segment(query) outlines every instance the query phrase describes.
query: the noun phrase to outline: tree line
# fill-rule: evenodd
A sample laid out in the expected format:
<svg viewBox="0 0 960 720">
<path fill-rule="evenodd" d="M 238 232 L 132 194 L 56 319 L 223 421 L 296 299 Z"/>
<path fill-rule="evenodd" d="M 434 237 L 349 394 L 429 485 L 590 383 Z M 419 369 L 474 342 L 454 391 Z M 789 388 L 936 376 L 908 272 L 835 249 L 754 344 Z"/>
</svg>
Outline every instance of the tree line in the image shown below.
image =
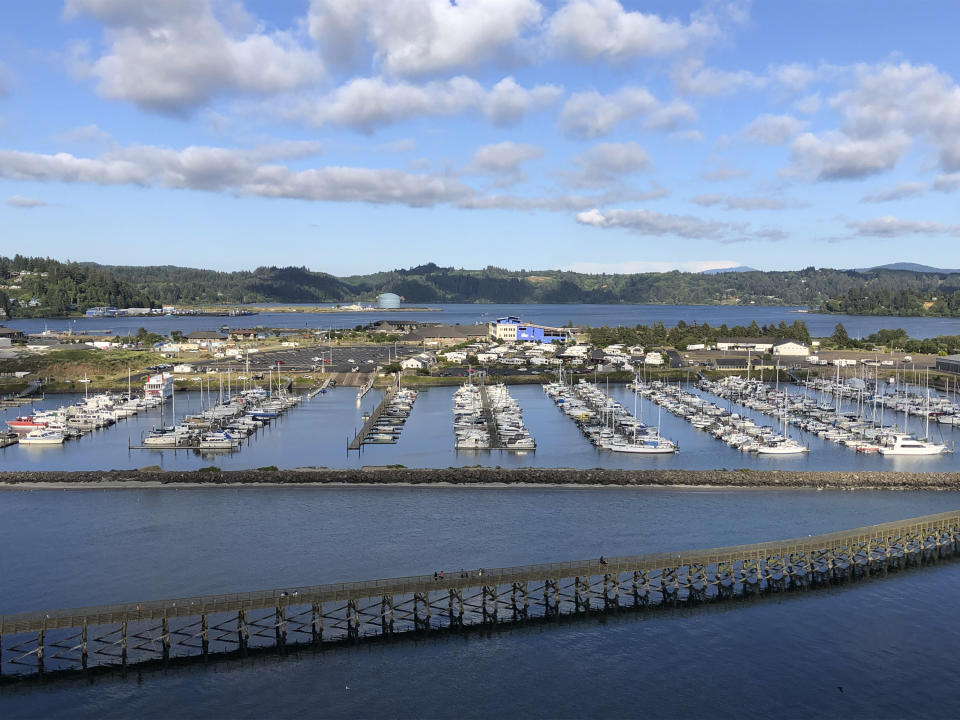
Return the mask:
<svg viewBox="0 0 960 720">
<path fill-rule="evenodd" d="M 157 306 L 148 294 L 99 267 L 71 262 L 63 263 L 49 258 L 29 257 L 18 254 L 11 258 L 0 256 L 0 283 L 6 287 L 0 291 L 0 305 L 8 316 L 51 316 L 85 311 L 88 307 L 105 306 L 128 307 L 152 307 Z"/>
</svg>

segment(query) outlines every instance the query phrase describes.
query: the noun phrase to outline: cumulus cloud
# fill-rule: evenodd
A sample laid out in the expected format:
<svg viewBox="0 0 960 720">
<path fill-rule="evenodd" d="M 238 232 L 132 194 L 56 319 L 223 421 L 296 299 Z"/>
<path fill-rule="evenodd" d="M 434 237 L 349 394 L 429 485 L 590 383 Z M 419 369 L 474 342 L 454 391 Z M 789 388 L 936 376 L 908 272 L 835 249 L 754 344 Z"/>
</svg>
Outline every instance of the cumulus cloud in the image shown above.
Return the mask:
<svg viewBox="0 0 960 720">
<path fill-rule="evenodd" d="M 521 164 L 543 157 L 545 152 L 542 147 L 509 141 L 505 141 L 500 143 L 483 146 L 476 151 L 470 166 L 474 169 L 492 173 L 512 174 L 519 172 Z"/>
<path fill-rule="evenodd" d="M 741 137 L 747 142 L 764 145 L 781 145 L 804 129 L 807 124 L 789 115 L 781 115 L 763 114 L 745 126 L 740 133 Z"/>
<path fill-rule="evenodd" d="M 809 115 L 817 113 L 821 106 L 821 97 L 818 91 L 797 99 L 792 106 L 797 112 Z"/>
<path fill-rule="evenodd" d="M 297 171 L 275 163 L 280 159 L 314 154 L 318 148 L 299 143 L 283 143 L 245 150 L 210 147 L 189 147 L 182 150 L 145 146 L 117 148 L 95 158 L 84 158 L 65 153 L 50 155 L 0 149 L 0 177 L 17 180 L 70 182 L 106 185 L 132 185 L 213 191 L 229 191 L 239 194 L 320 201 L 392 203 L 418 207 L 452 202 L 470 196 L 474 191 L 454 179 L 440 176 L 410 174 L 398 170 L 343 167 L 327 167 Z"/>
<path fill-rule="evenodd" d="M 7 199 L 6 204 L 11 207 L 26 209 L 31 209 L 39 207 L 43 207 L 49 205 L 45 201 L 35 198 L 25 197 L 18 195 L 13 195 Z"/>
<path fill-rule="evenodd" d="M 368 52 L 372 52 L 375 61 L 388 75 L 413 76 L 461 70 L 499 59 L 520 41 L 525 31 L 540 22 L 542 9 L 537 0 L 460 0 L 455 3 L 445 0 L 419 0 L 415 3 L 404 0 L 311 0 L 308 16 L 308 30 L 330 63 L 341 66 L 355 65 L 364 60 Z"/>
<path fill-rule="evenodd" d="M 818 136 L 811 133 L 805 133 L 796 138 L 791 145 L 793 164 L 784 174 L 808 174 L 820 180 L 833 180 L 861 178 L 892 169 L 910 148 L 910 137 L 901 131 L 892 131 L 886 134 L 857 139 L 838 132 L 828 132 Z"/>
<path fill-rule="evenodd" d="M 792 142 L 794 164 L 786 173 L 808 173 L 819 179 L 858 178 L 888 170 L 896 166 L 917 141 L 929 144 L 937 154 L 940 168 L 948 173 L 960 170 L 960 89 L 950 76 L 931 65 L 919 66 L 906 62 L 875 65 L 860 64 L 850 70 L 850 87 L 829 98 L 829 104 L 841 117 L 840 127 L 816 135 L 805 133 Z"/>
<path fill-rule="evenodd" d="M 955 173 L 939 174 L 934 180 L 933 185 L 933 189 L 940 192 L 952 192 L 960 188 L 960 172 Z"/>
<path fill-rule="evenodd" d="M 663 106 L 646 88 L 627 86 L 614 93 L 604 95 L 594 91 L 576 93 L 570 96 L 564 106 L 560 118 L 561 129 L 569 136 L 584 138 L 595 138 L 607 136 L 617 125 L 641 116 L 647 116 L 644 125 L 647 129 L 670 130 L 681 124 L 694 122 L 697 114 L 688 104 L 678 101 Z"/>
<path fill-rule="evenodd" d="M 711 206 L 722 205 L 728 210 L 778 210 L 791 206 L 786 202 L 778 198 L 762 197 L 734 196 L 717 193 L 693 196 L 690 201 L 702 206 Z"/>
<path fill-rule="evenodd" d="M 903 182 L 894 187 L 889 189 L 868 194 L 861 198 L 861 202 L 872 203 L 877 203 L 893 201 L 923 195 L 927 189 L 927 184 L 919 182 Z"/>
<path fill-rule="evenodd" d="M 447 80 L 418 84 L 389 81 L 379 77 L 353 79 L 323 98 L 301 98 L 279 112 L 289 119 L 300 119 L 314 125 L 336 124 L 368 133 L 380 127 L 420 117 L 451 116 L 471 111 L 479 112 L 496 124 L 506 124 L 520 120 L 525 114 L 541 110 L 556 100 L 563 90 L 553 85 L 539 85 L 529 89 L 521 87 L 511 78 L 505 78 L 488 90 L 475 80 L 465 76 L 458 76 Z"/>
<path fill-rule="evenodd" d="M 673 19 L 665 19 L 655 14 L 638 11 L 626 11 L 618 0 L 569 0 L 548 21 L 546 34 L 548 45 L 556 51 L 588 62 L 600 59 L 615 62 L 641 57 L 662 56 L 684 52 L 716 37 L 721 32 L 715 15 L 703 12 L 694 14 L 688 23 Z"/>
<path fill-rule="evenodd" d="M 849 221 L 845 224 L 856 232 L 855 234 L 863 236 L 887 238 L 915 235 L 948 235 L 960 236 L 960 225 L 946 225 L 942 223 L 929 221 L 919 221 L 902 219 L 895 216 L 883 216 L 863 221 Z"/>
<path fill-rule="evenodd" d="M 760 90 L 768 84 L 766 78 L 744 70 L 732 72 L 704 66 L 699 59 L 692 59 L 676 64 L 671 73 L 671 78 L 678 91 L 683 94 L 716 97 L 730 95 L 743 90 Z"/>
<path fill-rule="evenodd" d="M 574 187 L 591 188 L 604 187 L 620 181 L 626 176 L 646 170 L 653 164 L 647 151 L 636 142 L 624 142 L 622 143 L 601 143 L 593 146 L 584 153 L 573 157 L 573 163 L 579 169 L 564 174 L 567 183 Z"/>
<path fill-rule="evenodd" d="M 798 94 L 806 90 L 809 85 L 817 78 L 818 73 L 808 65 L 801 63 L 793 63 L 770 67 L 767 74 L 771 81 L 782 87 L 791 93 Z"/>
<path fill-rule="evenodd" d="M 257 30 L 239 32 L 218 18 L 209 0 L 165 0 L 161 2 L 126 2 L 122 0 L 67 0 L 64 12 L 67 19 L 87 14 L 105 25 L 105 52 L 95 59 L 90 59 L 84 70 L 98 80 L 98 91 L 103 97 L 134 102 L 143 109 L 168 114 L 179 114 L 196 108 L 223 92 L 269 94 L 296 89 L 323 76 L 322 64 L 316 54 L 300 46 L 293 34 L 284 32 L 265 33 Z"/>
<path fill-rule="evenodd" d="M 648 210 L 632 210 L 614 209 L 602 211 L 596 208 L 576 214 L 576 219 L 579 223 L 605 229 L 614 228 L 624 228 L 642 235 L 661 236 L 674 236 L 692 239 L 720 239 L 732 230 L 742 227 L 734 224 L 714 221 L 708 221 L 690 216 L 660 213 Z"/>
<path fill-rule="evenodd" d="M 645 202 L 669 196 L 668 190 L 658 187 L 646 191 L 626 190 L 618 188 L 599 193 L 583 194 L 564 194 L 548 196 L 492 195 L 477 195 L 460 201 L 455 205 L 462 209 L 493 209 L 531 211 L 540 210 L 560 212 L 578 211 L 614 203 L 629 202 Z"/>
<path fill-rule="evenodd" d="M 68 143 L 84 143 L 109 144 L 113 142 L 113 138 L 111 134 L 105 131 L 95 124 L 91 124 L 83 126 L 75 127 L 63 133 L 58 134 L 53 137 L 55 141 Z"/>
<path fill-rule="evenodd" d="M 724 159 L 719 157 L 713 157 L 708 160 L 708 168 L 701 174 L 701 178 L 713 182 L 725 182 L 730 180 L 744 178 L 750 175 L 750 171 L 741 169 L 737 169 L 730 167 Z"/>
</svg>

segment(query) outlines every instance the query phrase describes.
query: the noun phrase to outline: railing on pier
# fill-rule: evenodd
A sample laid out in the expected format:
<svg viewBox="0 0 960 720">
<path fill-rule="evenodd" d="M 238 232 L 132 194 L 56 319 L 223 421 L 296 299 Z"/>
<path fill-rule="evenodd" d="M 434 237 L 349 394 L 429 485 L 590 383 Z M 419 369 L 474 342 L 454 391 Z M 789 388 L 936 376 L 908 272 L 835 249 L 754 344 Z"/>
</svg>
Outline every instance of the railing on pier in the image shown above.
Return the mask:
<svg viewBox="0 0 960 720">
<path fill-rule="evenodd" d="M 0 670 L 6 675 L 32 673 L 157 660 L 302 642 L 323 643 L 412 631 L 452 629 L 479 624 L 545 618 L 571 613 L 598 612 L 632 606 L 692 604 L 754 594 L 803 589 L 826 583 L 867 577 L 948 556 L 960 549 L 960 510 L 946 513 L 802 538 L 728 547 L 488 569 L 269 590 L 15 614 L 0 616 Z"/>
</svg>

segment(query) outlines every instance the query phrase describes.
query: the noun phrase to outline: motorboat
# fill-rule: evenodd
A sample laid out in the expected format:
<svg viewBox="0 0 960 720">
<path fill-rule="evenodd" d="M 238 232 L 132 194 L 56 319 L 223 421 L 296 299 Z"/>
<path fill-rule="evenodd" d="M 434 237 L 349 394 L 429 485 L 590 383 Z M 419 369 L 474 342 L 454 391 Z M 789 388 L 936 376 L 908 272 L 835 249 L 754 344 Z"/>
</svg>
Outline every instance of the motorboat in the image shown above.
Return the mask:
<svg viewBox="0 0 960 720">
<path fill-rule="evenodd" d="M 62 444 L 64 441 L 64 436 L 62 432 L 57 431 L 44 428 L 39 428 L 30 431 L 19 439 L 19 444 L 24 445 L 43 445 Z"/>
</svg>

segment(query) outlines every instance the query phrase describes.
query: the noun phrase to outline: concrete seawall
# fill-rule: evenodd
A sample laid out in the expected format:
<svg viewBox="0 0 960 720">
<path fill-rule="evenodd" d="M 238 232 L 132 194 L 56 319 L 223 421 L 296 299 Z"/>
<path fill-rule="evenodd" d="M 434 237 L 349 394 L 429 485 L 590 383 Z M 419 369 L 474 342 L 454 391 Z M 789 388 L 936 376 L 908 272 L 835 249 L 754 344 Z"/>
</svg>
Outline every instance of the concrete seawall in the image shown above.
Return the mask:
<svg viewBox="0 0 960 720">
<path fill-rule="evenodd" d="M 724 470 L 687 471 L 683 470 L 630 470 L 526 468 L 522 469 L 475 468 L 420 469 L 381 467 L 368 467 L 360 469 L 328 469 L 306 468 L 278 471 L 270 469 L 233 471 L 207 470 L 165 472 L 155 467 L 136 470 L 61 472 L 0 472 L 0 488 L 48 486 L 57 488 L 162 486 L 215 485 L 433 485 L 582 486 L 657 487 L 704 486 L 722 488 L 810 488 L 831 489 L 960 490 L 960 473 L 852 472 L 815 472 Z"/>
</svg>

